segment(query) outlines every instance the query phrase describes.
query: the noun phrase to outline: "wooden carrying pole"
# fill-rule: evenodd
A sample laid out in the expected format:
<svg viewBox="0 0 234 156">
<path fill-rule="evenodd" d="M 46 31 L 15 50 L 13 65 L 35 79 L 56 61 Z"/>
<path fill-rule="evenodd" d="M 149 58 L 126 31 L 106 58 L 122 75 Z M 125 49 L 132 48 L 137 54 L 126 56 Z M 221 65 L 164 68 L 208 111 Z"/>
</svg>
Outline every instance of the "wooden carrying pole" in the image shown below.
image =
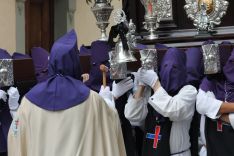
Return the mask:
<svg viewBox="0 0 234 156">
<path fill-rule="evenodd" d="M 103 79 L 103 85 L 105 89 L 106 86 L 106 74 L 108 71 L 108 67 L 106 67 L 106 66 L 102 64 L 101 66 L 100 64 L 100 69 L 102 73 Z"/>
</svg>

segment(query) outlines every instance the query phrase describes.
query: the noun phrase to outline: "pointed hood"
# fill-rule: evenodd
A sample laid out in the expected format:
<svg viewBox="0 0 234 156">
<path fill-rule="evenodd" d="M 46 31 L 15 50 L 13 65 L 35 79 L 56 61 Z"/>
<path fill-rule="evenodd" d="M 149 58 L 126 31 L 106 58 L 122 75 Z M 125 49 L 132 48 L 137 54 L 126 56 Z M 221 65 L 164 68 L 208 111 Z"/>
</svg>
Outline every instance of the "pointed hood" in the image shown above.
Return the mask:
<svg viewBox="0 0 234 156">
<path fill-rule="evenodd" d="M 90 91 L 80 80 L 81 78 L 81 72 L 79 56 L 77 45 L 77 38 L 74 29 L 59 39 L 55 42 L 52 48 L 50 57 L 49 62 L 49 76 L 47 80 L 38 84 L 26 94 L 26 97 L 34 104 L 44 109 L 51 111 L 56 111 L 68 109 L 84 102 L 88 98 Z"/>
</svg>

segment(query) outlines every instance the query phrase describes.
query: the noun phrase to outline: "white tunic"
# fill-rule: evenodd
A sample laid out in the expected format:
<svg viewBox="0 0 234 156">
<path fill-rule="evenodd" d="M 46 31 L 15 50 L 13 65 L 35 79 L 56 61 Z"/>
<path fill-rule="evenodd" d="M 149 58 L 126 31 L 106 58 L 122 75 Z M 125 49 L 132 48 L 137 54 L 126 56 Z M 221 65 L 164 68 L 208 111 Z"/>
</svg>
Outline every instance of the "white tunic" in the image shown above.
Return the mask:
<svg viewBox="0 0 234 156">
<path fill-rule="evenodd" d="M 206 156 L 207 154 L 206 144 L 205 131 L 205 124 L 206 116 L 208 116 L 212 119 L 215 119 L 219 117 L 218 114 L 218 112 L 222 103 L 222 101 L 215 99 L 215 96 L 213 92 L 207 91 L 209 92 L 205 92 L 202 90 L 200 88 L 197 96 L 196 107 L 197 111 L 201 114 L 200 129 L 200 140 L 201 148 L 199 154 L 201 156 Z"/>
<path fill-rule="evenodd" d="M 150 97 L 148 101 L 151 106 L 159 113 L 165 117 L 168 117 L 172 121 L 172 125 L 170 137 L 170 149 L 172 154 L 187 150 L 189 151 L 183 153 L 174 155 L 175 156 L 190 156 L 191 154 L 189 150 L 190 146 L 190 139 L 189 132 L 190 126 L 195 109 L 195 103 L 197 91 L 194 87 L 190 85 L 186 85 L 180 90 L 178 94 L 173 97 L 169 96 L 165 90 L 161 87 L 155 92 L 153 96 Z M 125 107 L 125 115 L 128 120 L 134 125 L 142 125 L 142 124 L 146 117 L 148 112 L 147 107 L 147 100 L 142 100 L 145 98 L 139 99 L 141 100 L 136 100 L 130 97 L 126 106 Z"/>
<path fill-rule="evenodd" d="M 23 98 L 22 103 L 18 110 L 17 115 L 12 124 L 8 137 L 8 146 L 9 156 L 126 156 L 125 149 L 119 118 L 117 112 L 107 106 L 103 99 L 95 92 L 91 91 L 88 99 L 81 104 L 66 110 L 53 112 L 42 109 L 30 102 L 27 98 Z"/>
</svg>

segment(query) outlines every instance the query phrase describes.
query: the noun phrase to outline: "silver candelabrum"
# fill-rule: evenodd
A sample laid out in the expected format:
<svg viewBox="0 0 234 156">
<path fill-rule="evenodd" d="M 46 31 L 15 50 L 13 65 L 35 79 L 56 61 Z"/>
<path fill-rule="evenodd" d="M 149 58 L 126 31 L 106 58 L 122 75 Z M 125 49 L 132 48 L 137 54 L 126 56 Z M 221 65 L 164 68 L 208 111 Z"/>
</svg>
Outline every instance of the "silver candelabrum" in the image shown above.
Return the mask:
<svg viewBox="0 0 234 156">
<path fill-rule="evenodd" d="M 101 38 L 99 40 L 103 41 L 107 41 L 108 39 L 108 38 L 106 34 L 106 28 L 108 27 L 109 23 L 108 21 L 110 17 L 111 13 L 113 10 L 113 6 L 111 6 L 110 1 L 106 0 L 100 0 L 95 2 L 93 7 L 91 7 L 91 9 L 93 13 L 96 18 L 97 22 L 96 23 L 99 29 L 100 27 L 101 31 Z"/>
<path fill-rule="evenodd" d="M 14 84 L 13 66 L 13 60 L 11 59 L 0 59 L 0 87 L 10 86 Z"/>
<path fill-rule="evenodd" d="M 147 37 L 146 35 L 146 39 L 152 40 L 158 38 L 158 35 L 156 34 L 156 30 L 159 26 L 159 22 L 160 22 L 162 18 L 166 17 L 170 17 L 171 16 L 170 12 L 171 6 L 170 0 L 141 0 L 141 2 L 143 5 L 145 9 L 145 17 L 144 15 L 145 22 L 142 24 L 144 24 L 144 28 L 149 31 L 150 34 Z"/>
<path fill-rule="evenodd" d="M 228 1 L 224 0 L 186 0 L 186 4 L 184 7 L 186 11 L 188 18 L 189 18 L 194 21 L 194 26 L 196 26 L 198 33 L 198 35 L 205 35 L 213 32 L 214 30 L 215 25 L 219 25 L 221 23 L 221 19 L 226 13 L 229 3 Z"/>
</svg>

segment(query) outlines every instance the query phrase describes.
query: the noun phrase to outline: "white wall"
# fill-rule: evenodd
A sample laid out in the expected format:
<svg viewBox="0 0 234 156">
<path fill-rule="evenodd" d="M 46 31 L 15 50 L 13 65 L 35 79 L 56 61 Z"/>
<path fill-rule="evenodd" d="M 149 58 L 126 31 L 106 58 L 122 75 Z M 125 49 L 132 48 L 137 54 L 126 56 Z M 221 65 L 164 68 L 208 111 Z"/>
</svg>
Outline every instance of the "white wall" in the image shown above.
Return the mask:
<svg viewBox="0 0 234 156">
<path fill-rule="evenodd" d="M 14 2 L 17 0 L 0 0 L 0 48 L 5 49 L 10 53 L 11 53 L 15 52 L 16 48 L 16 32 L 15 28 L 16 24 L 16 16 L 15 12 L 16 6 L 15 8 L 16 3 Z"/>
<path fill-rule="evenodd" d="M 91 4 L 87 5 L 85 0 L 77 0 L 77 6 L 75 14 L 75 29 L 78 34 L 78 45 L 81 46 L 82 44 L 86 45 L 90 45 L 92 42 L 93 41 L 97 40 L 100 36 L 100 30 L 96 25 L 96 20 L 93 14 L 90 9 L 90 7 L 94 4 Z M 112 6 L 113 4 L 115 10 L 117 9 L 121 9 L 122 7 L 122 1 L 120 0 L 113 0 L 112 2 Z M 109 34 L 110 28 L 113 24 L 114 25 L 113 21 L 113 17 L 111 15 L 109 22 L 110 20 L 110 23 L 107 29 L 107 34 Z M 114 12 L 113 10 L 112 14 L 113 16 L 113 12 Z"/>
</svg>

